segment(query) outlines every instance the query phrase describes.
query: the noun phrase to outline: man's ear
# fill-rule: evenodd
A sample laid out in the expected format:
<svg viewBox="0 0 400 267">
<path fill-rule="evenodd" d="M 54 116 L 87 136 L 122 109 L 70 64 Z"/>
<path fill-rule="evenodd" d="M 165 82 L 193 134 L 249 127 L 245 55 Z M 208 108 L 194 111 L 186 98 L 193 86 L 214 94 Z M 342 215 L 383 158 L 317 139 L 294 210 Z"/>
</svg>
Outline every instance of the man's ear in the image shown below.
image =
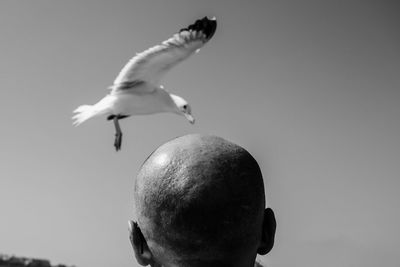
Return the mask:
<svg viewBox="0 0 400 267">
<path fill-rule="evenodd" d="M 268 208 L 264 210 L 264 218 L 262 228 L 262 234 L 258 250 L 257 251 L 258 254 L 263 255 L 267 254 L 273 247 L 274 243 L 274 239 L 276 230 L 276 222 L 274 213 L 272 209 Z"/>
<path fill-rule="evenodd" d="M 129 229 L 129 237 L 132 247 L 134 251 L 135 257 L 138 263 L 143 266 L 152 265 L 153 267 L 154 261 L 153 256 L 141 231 L 137 223 L 133 221 L 128 221 Z"/>
</svg>

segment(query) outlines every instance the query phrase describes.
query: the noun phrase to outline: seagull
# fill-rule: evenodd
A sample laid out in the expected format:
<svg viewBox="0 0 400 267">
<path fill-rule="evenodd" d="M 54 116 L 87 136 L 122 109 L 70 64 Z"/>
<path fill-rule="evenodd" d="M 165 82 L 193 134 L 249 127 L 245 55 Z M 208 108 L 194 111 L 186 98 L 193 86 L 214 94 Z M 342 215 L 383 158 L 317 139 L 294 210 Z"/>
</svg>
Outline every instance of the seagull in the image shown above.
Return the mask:
<svg viewBox="0 0 400 267">
<path fill-rule="evenodd" d="M 199 52 L 200 48 L 211 39 L 216 30 L 217 23 L 215 17 L 211 19 L 204 17 L 175 34 L 170 38 L 160 44 L 150 48 L 141 53 L 137 53 L 123 68 L 114 81 L 112 86 L 109 87 L 110 91 L 107 95 L 94 105 L 82 105 L 73 111 L 73 124 L 77 126 L 89 119 L 98 116 L 103 115 L 107 116 L 107 120 L 113 120 L 116 131 L 114 145 L 116 151 L 121 150 L 122 136 L 122 132 L 118 121 L 133 115 L 143 115 L 167 112 L 185 116 L 188 121 L 193 124 L 195 120 L 191 112 L 191 108 L 187 101 L 181 97 L 168 92 L 160 83 L 161 78 L 173 67 L 193 54 Z"/>
</svg>

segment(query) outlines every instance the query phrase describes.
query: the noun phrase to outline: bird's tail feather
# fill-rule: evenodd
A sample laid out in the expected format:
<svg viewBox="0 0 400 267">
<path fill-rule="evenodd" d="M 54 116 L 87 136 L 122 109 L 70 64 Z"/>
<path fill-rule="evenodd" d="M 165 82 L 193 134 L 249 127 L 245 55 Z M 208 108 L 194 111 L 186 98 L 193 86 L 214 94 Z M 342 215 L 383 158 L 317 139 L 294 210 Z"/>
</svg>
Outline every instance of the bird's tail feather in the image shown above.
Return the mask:
<svg viewBox="0 0 400 267">
<path fill-rule="evenodd" d="M 78 126 L 79 125 L 85 121 L 97 115 L 98 115 L 94 106 L 92 105 L 81 105 L 76 109 L 72 112 L 76 114 L 72 117 L 74 126 Z"/>
</svg>

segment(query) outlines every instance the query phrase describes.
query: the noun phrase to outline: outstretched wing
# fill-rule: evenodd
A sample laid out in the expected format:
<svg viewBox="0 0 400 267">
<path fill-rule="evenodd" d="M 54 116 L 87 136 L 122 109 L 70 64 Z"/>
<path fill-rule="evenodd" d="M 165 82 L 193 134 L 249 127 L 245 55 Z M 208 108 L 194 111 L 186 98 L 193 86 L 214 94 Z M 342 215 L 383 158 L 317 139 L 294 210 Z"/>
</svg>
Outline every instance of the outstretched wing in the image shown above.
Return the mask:
<svg viewBox="0 0 400 267">
<path fill-rule="evenodd" d="M 192 54 L 197 51 L 214 35 L 216 28 L 216 18 L 211 19 L 205 18 L 198 20 L 187 28 L 181 30 L 169 39 L 158 45 L 148 49 L 132 58 L 124 67 L 116 78 L 112 87 L 115 90 L 125 88 L 130 84 L 138 81 L 150 83 L 154 85 L 158 85 L 160 80 L 167 71 L 179 63 L 187 58 Z"/>
</svg>

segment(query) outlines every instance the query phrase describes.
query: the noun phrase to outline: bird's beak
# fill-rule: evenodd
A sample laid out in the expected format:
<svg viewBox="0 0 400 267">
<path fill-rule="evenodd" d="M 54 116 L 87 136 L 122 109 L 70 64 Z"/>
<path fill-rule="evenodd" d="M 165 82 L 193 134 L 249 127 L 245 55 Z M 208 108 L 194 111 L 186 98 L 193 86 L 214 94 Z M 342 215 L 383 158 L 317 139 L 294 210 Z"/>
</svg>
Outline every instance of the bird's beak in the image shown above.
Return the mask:
<svg viewBox="0 0 400 267">
<path fill-rule="evenodd" d="M 195 119 L 194 118 L 191 114 L 185 113 L 184 114 L 184 115 L 191 124 L 194 124 L 195 123 Z"/>
</svg>

